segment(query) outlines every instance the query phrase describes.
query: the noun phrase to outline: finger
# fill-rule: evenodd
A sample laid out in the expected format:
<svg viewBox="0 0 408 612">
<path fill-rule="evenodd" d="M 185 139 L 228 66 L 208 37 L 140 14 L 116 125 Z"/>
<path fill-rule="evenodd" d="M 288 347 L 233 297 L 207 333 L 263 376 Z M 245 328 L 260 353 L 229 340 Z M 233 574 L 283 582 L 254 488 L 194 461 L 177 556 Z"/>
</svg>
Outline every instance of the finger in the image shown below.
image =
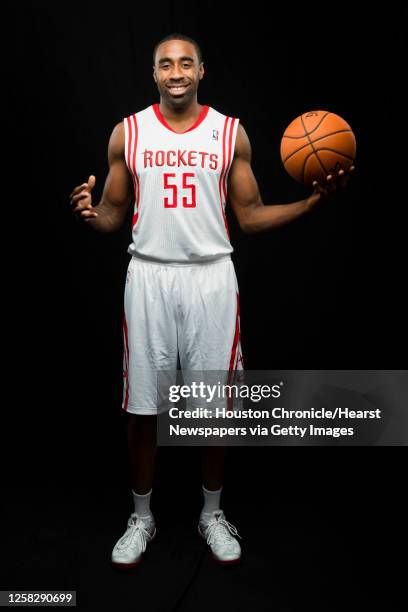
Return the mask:
<svg viewBox="0 0 408 612">
<path fill-rule="evenodd" d="M 75 195 L 85 188 L 89 187 L 88 186 L 88 183 L 84 183 L 80 185 L 74 188 L 74 189 L 71 193 L 69 197 L 72 198 L 73 195 Z"/>
<path fill-rule="evenodd" d="M 80 203 L 79 203 L 73 211 L 75 213 L 79 213 L 77 212 L 88 210 L 92 210 L 92 206 L 88 204 Z"/>
<path fill-rule="evenodd" d="M 71 198 L 71 202 L 75 202 L 81 199 L 86 198 L 90 199 L 90 195 L 88 191 L 81 191 L 81 192 Z"/>
<path fill-rule="evenodd" d="M 339 173 L 339 183 L 340 187 L 344 187 L 348 184 L 349 178 L 348 173 L 342 169 Z"/>
<path fill-rule="evenodd" d="M 324 186 L 325 192 L 325 196 L 328 197 L 334 193 L 336 189 L 337 177 L 337 175 L 333 172 L 326 176 L 326 182 Z"/>
<path fill-rule="evenodd" d="M 92 190 L 95 185 L 96 181 L 96 177 L 94 175 L 90 175 L 88 179 L 88 187 L 90 191 Z"/>
<path fill-rule="evenodd" d="M 85 208 L 91 208 L 92 206 L 91 202 L 89 200 L 89 195 L 90 194 L 87 193 L 83 194 L 79 194 L 70 200 L 70 205 L 73 207 L 83 200 L 87 200 L 85 199 L 88 198 L 88 202 L 84 201 L 82 203 L 82 207 Z"/>
<path fill-rule="evenodd" d="M 339 187 L 346 187 L 350 179 L 350 175 L 354 170 L 355 166 L 351 166 L 347 169 L 345 169 L 341 168 L 338 172 L 335 181 Z"/>
<path fill-rule="evenodd" d="M 89 221 L 93 218 L 97 217 L 99 215 L 96 213 L 91 213 L 86 215 L 84 214 L 89 212 L 88 211 L 84 211 L 84 213 L 74 215 L 76 216 L 74 217 L 77 222 L 84 222 Z"/>
<path fill-rule="evenodd" d="M 347 183 L 350 178 L 355 170 L 355 166 L 353 165 L 352 165 L 346 170 L 345 175 L 345 176 L 347 180 Z"/>
<path fill-rule="evenodd" d="M 99 215 L 96 212 L 87 210 L 84 210 L 80 212 L 81 219 L 82 218 L 87 219 L 89 218 L 96 217 Z"/>
<path fill-rule="evenodd" d="M 323 188 L 321 184 L 316 180 L 314 180 L 312 185 L 317 193 L 321 193 Z"/>
<path fill-rule="evenodd" d="M 345 174 L 344 170 L 340 167 L 340 169 L 336 171 L 332 171 L 330 175 L 327 176 L 327 178 L 326 187 L 331 191 L 329 192 L 334 192 L 337 187 L 343 185 L 344 176 Z"/>
<path fill-rule="evenodd" d="M 338 185 L 338 174 L 332 171 L 326 178 L 326 182 L 324 185 L 326 196 L 328 196 L 334 193 L 335 192 Z"/>
</svg>

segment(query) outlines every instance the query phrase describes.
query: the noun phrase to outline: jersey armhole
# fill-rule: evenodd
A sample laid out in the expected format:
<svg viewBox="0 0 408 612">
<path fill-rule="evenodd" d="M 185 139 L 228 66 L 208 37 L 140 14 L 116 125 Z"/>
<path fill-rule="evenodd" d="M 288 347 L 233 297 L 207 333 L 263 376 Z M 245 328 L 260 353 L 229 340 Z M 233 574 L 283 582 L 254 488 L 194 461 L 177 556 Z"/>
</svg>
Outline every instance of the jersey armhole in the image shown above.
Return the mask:
<svg viewBox="0 0 408 612">
<path fill-rule="evenodd" d="M 236 140 L 240 118 L 231 118 L 234 123 L 231 129 L 231 134 L 230 132 L 231 140 L 231 145 L 230 149 L 231 153 L 229 163 L 226 169 L 225 175 L 226 187 L 228 187 L 228 180 L 229 172 L 233 162 L 235 155 L 235 148 Z"/>
<path fill-rule="evenodd" d="M 125 117 L 124 119 L 123 117 L 124 131 L 125 138 L 124 149 L 124 155 L 127 167 L 130 173 L 132 174 L 131 169 L 129 163 L 128 155 L 129 137 L 128 121 L 130 121 L 130 117 Z"/>
</svg>

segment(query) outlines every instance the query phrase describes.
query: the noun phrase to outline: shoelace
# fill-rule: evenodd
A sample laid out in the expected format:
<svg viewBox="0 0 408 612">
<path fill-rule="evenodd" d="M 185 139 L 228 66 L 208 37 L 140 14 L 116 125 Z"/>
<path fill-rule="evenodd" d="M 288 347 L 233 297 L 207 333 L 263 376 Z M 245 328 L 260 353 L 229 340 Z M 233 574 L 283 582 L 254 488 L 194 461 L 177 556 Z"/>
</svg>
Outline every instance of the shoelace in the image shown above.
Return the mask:
<svg viewBox="0 0 408 612">
<path fill-rule="evenodd" d="M 137 537 L 140 537 L 141 541 L 141 549 L 143 553 L 146 549 L 147 543 L 150 538 L 151 538 L 151 534 L 141 524 L 140 525 L 141 521 L 138 517 L 135 522 L 128 527 L 128 531 L 121 539 L 118 543 L 118 548 L 122 549 L 127 547 L 133 545 Z"/>
<path fill-rule="evenodd" d="M 207 527 L 206 536 L 208 545 L 211 545 L 217 531 L 217 534 L 222 543 L 231 543 L 231 534 L 238 537 L 241 539 L 243 538 L 237 533 L 237 528 L 227 521 L 227 520 L 220 518 L 211 521 Z M 223 527 L 220 531 L 219 527 Z"/>
</svg>

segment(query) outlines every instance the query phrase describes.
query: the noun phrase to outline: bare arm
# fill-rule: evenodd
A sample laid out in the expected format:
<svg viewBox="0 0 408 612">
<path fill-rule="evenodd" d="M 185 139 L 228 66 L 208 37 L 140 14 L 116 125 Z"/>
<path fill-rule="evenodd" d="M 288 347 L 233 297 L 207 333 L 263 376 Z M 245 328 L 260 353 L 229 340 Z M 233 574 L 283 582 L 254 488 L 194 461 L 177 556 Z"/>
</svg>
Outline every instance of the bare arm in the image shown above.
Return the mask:
<svg viewBox="0 0 408 612">
<path fill-rule="evenodd" d="M 239 123 L 236 141 L 234 158 L 228 178 L 228 195 L 235 215 L 242 230 L 247 233 L 253 233 L 265 231 L 285 224 L 295 219 L 314 208 L 318 202 L 333 194 L 339 184 L 342 187 L 346 185 L 349 177 L 345 175 L 344 171 L 340 170 L 337 176 L 329 175 L 326 184 L 322 186 L 315 181 L 313 185 L 314 191 L 308 198 L 288 204 L 264 205 L 259 190 L 256 180 L 251 167 L 251 158 L 252 154 L 250 142 L 243 126 Z M 354 171 L 354 165 L 349 169 Z"/>
<path fill-rule="evenodd" d="M 91 192 L 95 184 L 95 177 L 90 176 L 88 182 L 75 188 L 70 197 L 73 204 L 78 204 L 74 211 L 86 224 L 101 232 L 113 232 L 120 228 L 125 218 L 129 206 L 133 198 L 133 188 L 131 176 L 127 167 L 124 155 L 124 126 L 122 121 L 114 127 L 109 141 L 108 152 L 109 173 L 106 179 L 102 196 L 99 204 L 93 207 Z"/>
</svg>

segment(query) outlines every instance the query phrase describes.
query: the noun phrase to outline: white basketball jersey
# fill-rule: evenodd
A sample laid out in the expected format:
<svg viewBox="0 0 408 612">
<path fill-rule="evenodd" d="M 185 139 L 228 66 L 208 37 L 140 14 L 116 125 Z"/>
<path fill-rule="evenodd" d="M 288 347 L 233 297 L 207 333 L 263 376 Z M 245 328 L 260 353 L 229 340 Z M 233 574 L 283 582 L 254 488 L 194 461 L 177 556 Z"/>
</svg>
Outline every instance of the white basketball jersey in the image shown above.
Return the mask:
<svg viewBox="0 0 408 612">
<path fill-rule="evenodd" d="M 167 262 L 188 262 L 212 260 L 230 254 L 233 250 L 230 240 L 225 212 L 228 174 L 233 160 L 239 119 L 226 116 L 208 106 L 203 106 L 202 111 L 194 125 L 182 133 L 175 132 L 168 124 L 160 112 L 159 104 L 154 104 L 141 111 L 124 118 L 126 163 L 133 179 L 135 199 L 132 227 L 132 242 L 128 248 L 129 254 Z"/>
</svg>

